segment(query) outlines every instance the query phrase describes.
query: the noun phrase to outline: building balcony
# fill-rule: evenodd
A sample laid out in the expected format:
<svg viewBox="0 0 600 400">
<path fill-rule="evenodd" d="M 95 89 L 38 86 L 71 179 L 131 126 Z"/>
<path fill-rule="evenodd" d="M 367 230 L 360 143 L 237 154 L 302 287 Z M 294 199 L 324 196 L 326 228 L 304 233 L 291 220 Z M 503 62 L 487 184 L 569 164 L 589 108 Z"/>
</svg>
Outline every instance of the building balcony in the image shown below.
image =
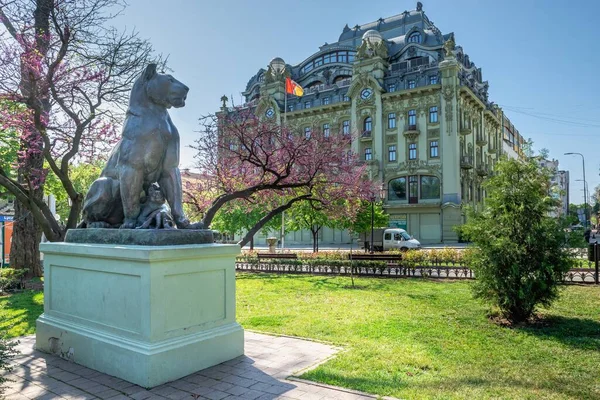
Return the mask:
<svg viewBox="0 0 600 400">
<path fill-rule="evenodd" d="M 364 131 L 361 135 L 360 140 L 363 141 L 371 141 L 372 139 L 372 131 Z"/>
<path fill-rule="evenodd" d="M 472 169 L 473 167 L 473 160 L 472 156 L 461 156 L 461 159 L 460 164 L 462 169 Z"/>
<path fill-rule="evenodd" d="M 472 129 L 469 127 L 461 127 L 459 131 L 460 135 L 466 136 L 472 133 Z"/>
<path fill-rule="evenodd" d="M 490 154 L 496 154 L 497 152 L 497 147 L 492 144 L 490 144 L 487 151 L 489 155 Z"/>
<path fill-rule="evenodd" d="M 476 142 L 477 146 L 482 147 L 488 144 L 487 138 L 484 136 L 477 136 L 476 138 Z"/>
<path fill-rule="evenodd" d="M 408 125 L 404 131 L 403 130 L 403 135 L 408 138 L 412 140 L 416 139 L 419 136 L 420 132 L 417 127 L 416 125 Z"/>
<path fill-rule="evenodd" d="M 489 169 L 487 164 L 479 164 L 476 169 L 477 174 L 480 176 L 485 176 L 489 175 Z"/>
</svg>

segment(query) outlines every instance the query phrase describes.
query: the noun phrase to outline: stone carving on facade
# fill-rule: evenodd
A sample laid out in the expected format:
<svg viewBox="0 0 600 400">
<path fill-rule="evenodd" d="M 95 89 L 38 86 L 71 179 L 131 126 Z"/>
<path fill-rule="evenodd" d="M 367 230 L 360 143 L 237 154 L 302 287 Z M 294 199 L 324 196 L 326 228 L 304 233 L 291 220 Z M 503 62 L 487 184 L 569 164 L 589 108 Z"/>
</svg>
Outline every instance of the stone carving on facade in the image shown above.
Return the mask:
<svg viewBox="0 0 600 400">
<path fill-rule="evenodd" d="M 445 100 L 445 113 L 446 127 L 447 135 L 450 136 L 452 132 L 453 108 L 453 100 L 455 96 L 455 91 L 454 87 L 446 86 L 443 91 L 443 96 Z"/>
<path fill-rule="evenodd" d="M 227 103 L 229 99 L 228 98 L 226 95 L 223 95 L 220 99 L 222 102 L 222 109 L 227 109 Z"/>
<path fill-rule="evenodd" d="M 443 45 L 446 57 L 447 58 L 454 58 L 454 51 L 456 46 L 453 33 L 450 37 Z"/>
<path fill-rule="evenodd" d="M 357 51 L 356 58 L 359 60 L 363 60 L 374 57 L 379 57 L 384 59 L 388 59 L 388 50 L 386 45 L 383 40 L 373 43 L 368 39 L 362 41 L 361 45 L 358 46 Z"/>
<path fill-rule="evenodd" d="M 439 138 L 440 134 L 439 129 L 429 129 L 427 133 L 427 137 L 431 139 L 435 138 Z"/>
<path fill-rule="evenodd" d="M 363 99 L 359 97 L 357 100 L 357 107 L 368 107 L 370 108 L 375 107 L 375 97 L 376 96 L 372 95 L 367 99 Z"/>
<path fill-rule="evenodd" d="M 397 173 L 401 173 L 405 172 L 409 174 L 414 174 L 418 171 L 424 171 L 435 174 L 439 176 L 441 171 L 441 164 L 435 163 L 431 163 L 427 161 L 423 160 L 408 160 L 408 161 L 400 163 L 396 169 Z"/>
</svg>

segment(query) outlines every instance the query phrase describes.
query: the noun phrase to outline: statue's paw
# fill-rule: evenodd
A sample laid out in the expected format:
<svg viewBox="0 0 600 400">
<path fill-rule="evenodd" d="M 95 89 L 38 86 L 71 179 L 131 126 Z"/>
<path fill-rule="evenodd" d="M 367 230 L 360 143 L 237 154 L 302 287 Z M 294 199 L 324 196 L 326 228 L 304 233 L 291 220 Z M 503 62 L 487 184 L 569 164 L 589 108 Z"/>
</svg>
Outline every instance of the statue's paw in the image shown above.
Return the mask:
<svg viewBox="0 0 600 400">
<path fill-rule="evenodd" d="M 125 220 L 121 226 L 120 225 L 120 229 L 135 229 L 136 227 L 136 220 Z"/>
<path fill-rule="evenodd" d="M 193 229 L 197 230 L 204 229 L 204 224 L 201 222 L 197 222 L 195 223 L 191 223 L 185 228 L 188 229 Z"/>
<path fill-rule="evenodd" d="M 109 228 L 113 227 L 108 223 L 103 221 L 99 221 L 95 222 L 91 222 L 87 224 L 88 228 Z"/>
<path fill-rule="evenodd" d="M 189 229 L 188 226 L 190 226 L 190 222 L 187 218 L 181 217 L 183 218 L 177 218 L 176 221 L 176 225 L 178 229 Z"/>
</svg>

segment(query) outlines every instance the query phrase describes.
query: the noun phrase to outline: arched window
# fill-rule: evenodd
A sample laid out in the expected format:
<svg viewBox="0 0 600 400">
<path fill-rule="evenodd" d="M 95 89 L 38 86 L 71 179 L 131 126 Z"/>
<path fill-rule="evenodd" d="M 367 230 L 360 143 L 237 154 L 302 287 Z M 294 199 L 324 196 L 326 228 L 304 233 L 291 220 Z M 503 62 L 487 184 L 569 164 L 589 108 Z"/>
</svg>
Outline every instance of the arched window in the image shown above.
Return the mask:
<svg viewBox="0 0 600 400">
<path fill-rule="evenodd" d="M 363 126 L 363 133 L 371 132 L 372 128 L 372 119 L 371 117 L 367 117 L 364 119 Z"/>
<path fill-rule="evenodd" d="M 400 177 L 389 181 L 388 187 L 388 200 L 406 200 L 406 177 Z"/>
<path fill-rule="evenodd" d="M 420 176 L 421 184 L 421 194 L 420 199 L 440 199 L 440 181 L 438 177 L 434 176 L 423 175 Z"/>
<path fill-rule="evenodd" d="M 421 33 L 419 32 L 413 32 L 409 37 L 407 42 L 410 43 L 421 43 L 422 39 Z"/>
</svg>

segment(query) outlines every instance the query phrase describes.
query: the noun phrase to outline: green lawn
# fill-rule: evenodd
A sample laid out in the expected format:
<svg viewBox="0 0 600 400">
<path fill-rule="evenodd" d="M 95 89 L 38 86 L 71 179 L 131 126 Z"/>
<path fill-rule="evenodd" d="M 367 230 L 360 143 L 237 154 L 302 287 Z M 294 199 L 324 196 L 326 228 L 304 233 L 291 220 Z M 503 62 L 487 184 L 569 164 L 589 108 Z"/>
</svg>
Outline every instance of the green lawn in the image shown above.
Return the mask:
<svg viewBox="0 0 600 400">
<path fill-rule="evenodd" d="M 0 296 L 0 331 L 5 332 L 8 337 L 12 337 L 35 334 L 35 321 L 39 315 L 43 312 L 43 293 L 38 291 L 27 291 L 8 296 Z"/>
<path fill-rule="evenodd" d="M 345 277 L 251 274 L 239 274 L 237 282 L 238 298 L 238 319 L 245 328 L 329 341 L 342 346 L 346 349 L 327 363 L 305 374 L 303 378 L 378 394 L 410 399 L 488 398 L 519 399 L 600 399 L 600 288 L 591 286 L 566 286 L 560 300 L 550 309 L 542 311 L 544 322 L 536 327 L 508 328 L 497 326 L 487 319 L 485 306 L 471 298 L 469 282 L 431 281 L 412 279 L 356 279 L 357 289 L 350 288 L 350 279 Z M 35 333 L 35 320 L 43 308 L 43 293 L 31 291 L 0 298 L 0 329 L 9 329 L 11 337 Z"/>
<path fill-rule="evenodd" d="M 551 309 L 541 311 L 546 318 L 541 326 L 525 328 L 508 328 L 495 325 L 486 318 L 486 306 L 472 299 L 468 282 L 440 282 L 404 279 L 356 279 L 357 289 L 350 288 L 350 279 L 345 277 L 289 276 L 242 274 L 238 276 L 238 319 L 245 328 L 329 341 L 345 347 L 347 351 L 314 370 L 304 374 L 303 378 L 378 394 L 411 399 L 485 398 L 524 399 L 600 399 L 600 288 L 589 286 L 570 286 L 565 288 L 560 299 Z"/>
</svg>

